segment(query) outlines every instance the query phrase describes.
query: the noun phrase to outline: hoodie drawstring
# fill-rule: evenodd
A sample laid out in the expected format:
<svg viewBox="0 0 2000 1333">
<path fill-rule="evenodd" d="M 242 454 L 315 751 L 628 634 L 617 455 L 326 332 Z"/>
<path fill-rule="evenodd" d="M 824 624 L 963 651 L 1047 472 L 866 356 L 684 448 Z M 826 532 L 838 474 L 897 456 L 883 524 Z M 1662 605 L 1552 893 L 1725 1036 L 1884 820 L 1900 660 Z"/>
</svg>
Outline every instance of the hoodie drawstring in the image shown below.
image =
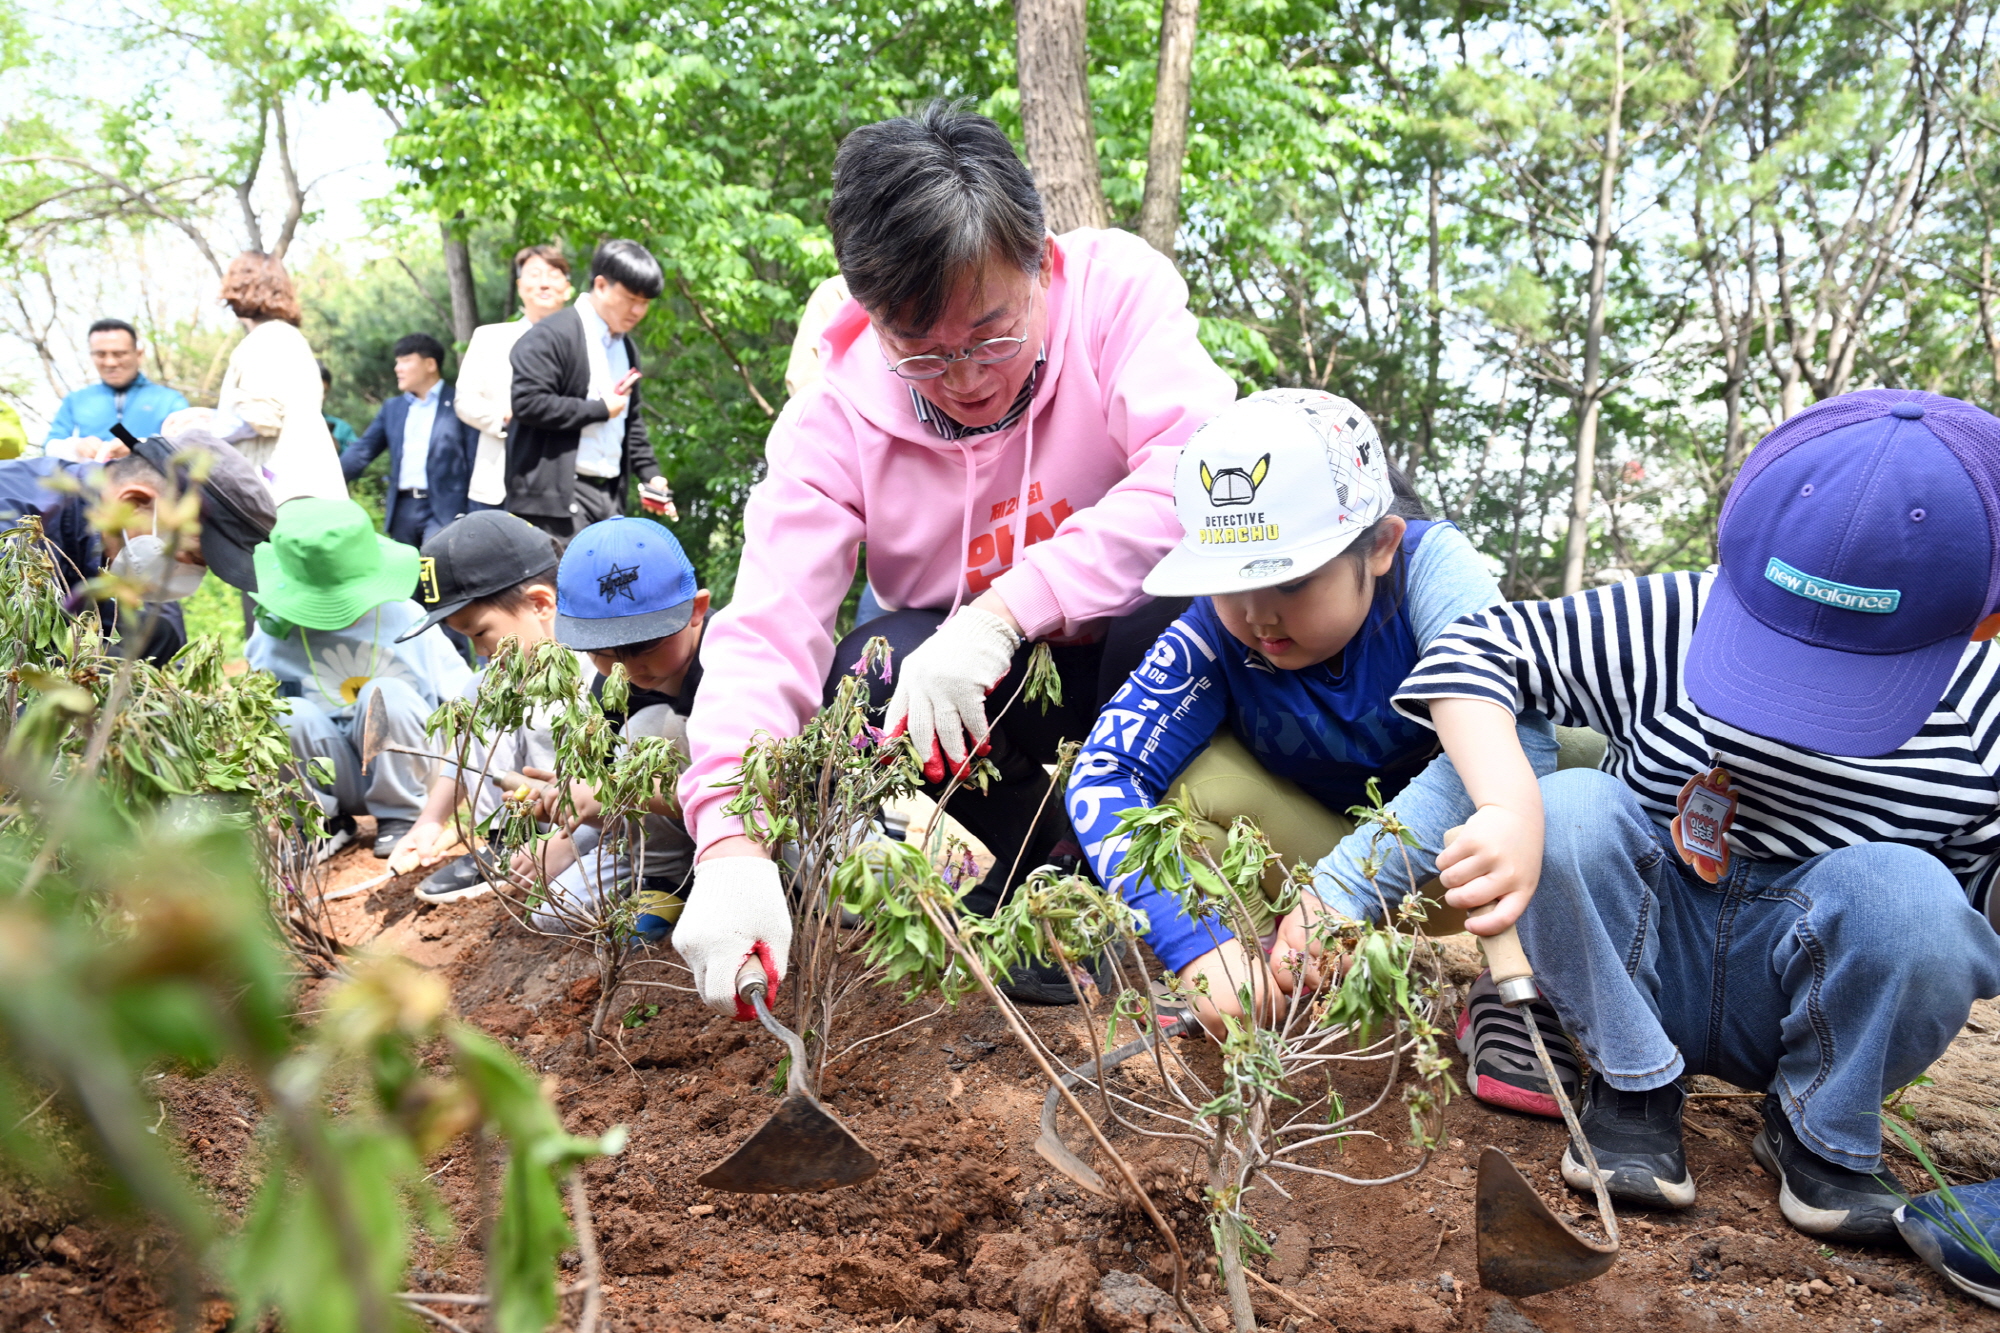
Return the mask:
<svg viewBox="0 0 2000 1333">
<path fill-rule="evenodd" d="M 976 483 L 976 466 L 964 439 L 956 440 L 964 471 L 961 533 L 957 558 L 960 564 L 960 574 L 956 580 L 954 601 L 947 619 L 954 615 L 964 601 L 968 586 L 969 570 L 969 552 Z"/>
</svg>

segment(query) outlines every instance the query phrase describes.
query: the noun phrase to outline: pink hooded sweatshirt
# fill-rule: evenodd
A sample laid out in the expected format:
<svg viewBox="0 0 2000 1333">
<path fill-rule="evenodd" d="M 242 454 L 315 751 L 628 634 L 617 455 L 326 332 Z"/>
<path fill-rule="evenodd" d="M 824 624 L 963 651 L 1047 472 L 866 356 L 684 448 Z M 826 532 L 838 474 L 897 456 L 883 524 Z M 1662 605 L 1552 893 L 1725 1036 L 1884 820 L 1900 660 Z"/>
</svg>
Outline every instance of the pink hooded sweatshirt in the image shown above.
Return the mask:
<svg viewBox="0 0 2000 1333">
<path fill-rule="evenodd" d="M 916 417 L 906 382 L 891 373 L 864 311 L 851 299 L 835 314 L 821 342 L 825 378 L 785 406 L 767 443 L 767 476 L 750 493 L 745 512 L 745 544 L 733 598 L 715 617 L 702 642 L 703 681 L 688 731 L 691 759 L 678 790 L 689 828 L 700 848 L 743 830 L 722 808 L 735 793 L 731 779 L 754 735 L 792 736 L 820 706 L 835 647 L 834 623 L 865 541 L 870 582 L 884 607 L 952 610 L 990 588 L 998 592 L 1028 638 L 1080 636 L 1144 601 L 1140 581 L 1181 535 L 1172 502 L 1174 467 L 1187 437 L 1234 398 L 1234 383 L 1201 348 L 1183 281 L 1166 259 L 1129 232 L 1079 230 L 1055 242 L 1045 366 L 1029 412 L 1009 429 L 954 441 L 940 438 Z"/>
</svg>

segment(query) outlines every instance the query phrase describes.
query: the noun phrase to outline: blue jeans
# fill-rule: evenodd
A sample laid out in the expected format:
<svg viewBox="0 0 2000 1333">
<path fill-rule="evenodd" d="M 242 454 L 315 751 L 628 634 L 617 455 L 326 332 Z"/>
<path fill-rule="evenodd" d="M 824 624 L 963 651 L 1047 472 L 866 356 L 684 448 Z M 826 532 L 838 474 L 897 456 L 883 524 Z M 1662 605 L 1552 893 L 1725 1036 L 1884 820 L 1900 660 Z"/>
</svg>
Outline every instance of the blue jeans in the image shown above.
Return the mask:
<svg viewBox="0 0 2000 1333">
<path fill-rule="evenodd" d="M 1742 1087 L 1774 1093 L 1807 1148 L 1829 1161 L 1862 1172 L 1880 1169 L 1880 1102 L 1929 1067 L 1962 1028 L 1974 999 L 2000 994 L 2000 939 L 1944 865 L 1925 851 L 1895 843 L 1869 843 L 1794 862 L 1734 860 L 1722 883 L 1710 885 L 1691 872 L 1628 786 L 1603 771 L 1571 770 L 1541 779 L 1547 828 L 1541 885 L 1520 923 L 1520 934 L 1545 994 L 1609 1084 L 1631 1092 L 1662 1086 L 1686 1072 L 1710 1074 Z"/>
</svg>

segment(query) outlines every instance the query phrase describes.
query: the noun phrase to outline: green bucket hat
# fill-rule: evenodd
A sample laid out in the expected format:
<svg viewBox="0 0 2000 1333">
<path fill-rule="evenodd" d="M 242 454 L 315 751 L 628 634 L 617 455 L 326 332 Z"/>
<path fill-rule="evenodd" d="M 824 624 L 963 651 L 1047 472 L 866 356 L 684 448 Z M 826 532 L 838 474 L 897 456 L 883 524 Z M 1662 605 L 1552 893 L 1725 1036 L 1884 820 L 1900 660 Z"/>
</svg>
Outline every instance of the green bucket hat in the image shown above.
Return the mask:
<svg viewBox="0 0 2000 1333">
<path fill-rule="evenodd" d="M 418 582 L 419 551 L 376 532 L 367 512 L 354 501 L 301 497 L 279 506 L 269 540 L 256 546 L 253 556 L 258 587 L 250 596 L 272 615 L 310 630 L 330 631 L 350 626 L 364 613 L 386 602 L 412 598 Z"/>
</svg>

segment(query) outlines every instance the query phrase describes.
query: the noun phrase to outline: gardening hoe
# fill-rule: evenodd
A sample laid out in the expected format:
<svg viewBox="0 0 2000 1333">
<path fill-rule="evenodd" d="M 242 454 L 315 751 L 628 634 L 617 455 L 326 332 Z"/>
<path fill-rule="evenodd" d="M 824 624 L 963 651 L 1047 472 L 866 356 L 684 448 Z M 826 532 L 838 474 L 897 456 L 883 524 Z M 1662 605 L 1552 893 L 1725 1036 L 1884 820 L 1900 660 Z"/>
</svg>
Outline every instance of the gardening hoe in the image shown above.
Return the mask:
<svg viewBox="0 0 2000 1333">
<path fill-rule="evenodd" d="M 1058 1132 L 1057 1117 L 1062 1098 L 1061 1089 L 1051 1088 L 1044 1098 L 1039 1135 L 1033 1146 L 1037 1154 L 1076 1184 L 1105 1198 L 1116 1197 L 1099 1173 L 1074 1154 L 1062 1140 Z M 1088 1064 L 1069 1069 L 1061 1077 L 1062 1087 L 1073 1091 L 1084 1082 L 1098 1082 L 1111 1070 L 1133 1057 L 1150 1050 L 1162 1040 L 1200 1030 L 1198 1022 L 1191 1014 L 1164 1019 L 1155 1031 L 1115 1049 Z"/>
<path fill-rule="evenodd" d="M 1594 1242 L 1560 1221 L 1500 1149 L 1484 1147 L 1479 1160 L 1476 1193 L 1476 1231 L 1480 1285 L 1507 1296 L 1528 1296 L 1584 1282 L 1609 1270 L 1619 1251 L 1619 1225 L 1594 1155 L 1559 1080 L 1532 1012 L 1522 1014 L 1551 1092 L 1557 1102 L 1580 1159 L 1592 1173 L 1600 1219 L 1609 1243 Z M 1480 941 L 1502 1001 L 1521 1009 L 1539 996 L 1532 970 L 1513 926 Z"/>
<path fill-rule="evenodd" d="M 460 762 L 440 754 L 387 743 L 386 739 L 388 724 L 386 705 L 381 693 L 372 694 L 363 715 L 358 751 L 364 769 L 369 768 L 381 754 L 386 752 L 404 754 L 430 759 L 454 767 L 460 767 Z M 523 775 L 507 770 L 492 771 L 488 776 L 506 790 L 515 791 L 525 785 L 537 785 Z"/>
<path fill-rule="evenodd" d="M 737 995 L 753 1006 L 760 1023 L 790 1049 L 786 1096 L 774 1114 L 724 1162 L 697 1178 L 700 1185 L 729 1192 L 779 1194 L 822 1191 L 862 1183 L 880 1173 L 880 1161 L 810 1093 L 803 1077 L 807 1059 L 800 1037 L 774 1019 L 766 1002 L 767 980 L 762 961 L 752 956 L 737 975 Z"/>
</svg>

